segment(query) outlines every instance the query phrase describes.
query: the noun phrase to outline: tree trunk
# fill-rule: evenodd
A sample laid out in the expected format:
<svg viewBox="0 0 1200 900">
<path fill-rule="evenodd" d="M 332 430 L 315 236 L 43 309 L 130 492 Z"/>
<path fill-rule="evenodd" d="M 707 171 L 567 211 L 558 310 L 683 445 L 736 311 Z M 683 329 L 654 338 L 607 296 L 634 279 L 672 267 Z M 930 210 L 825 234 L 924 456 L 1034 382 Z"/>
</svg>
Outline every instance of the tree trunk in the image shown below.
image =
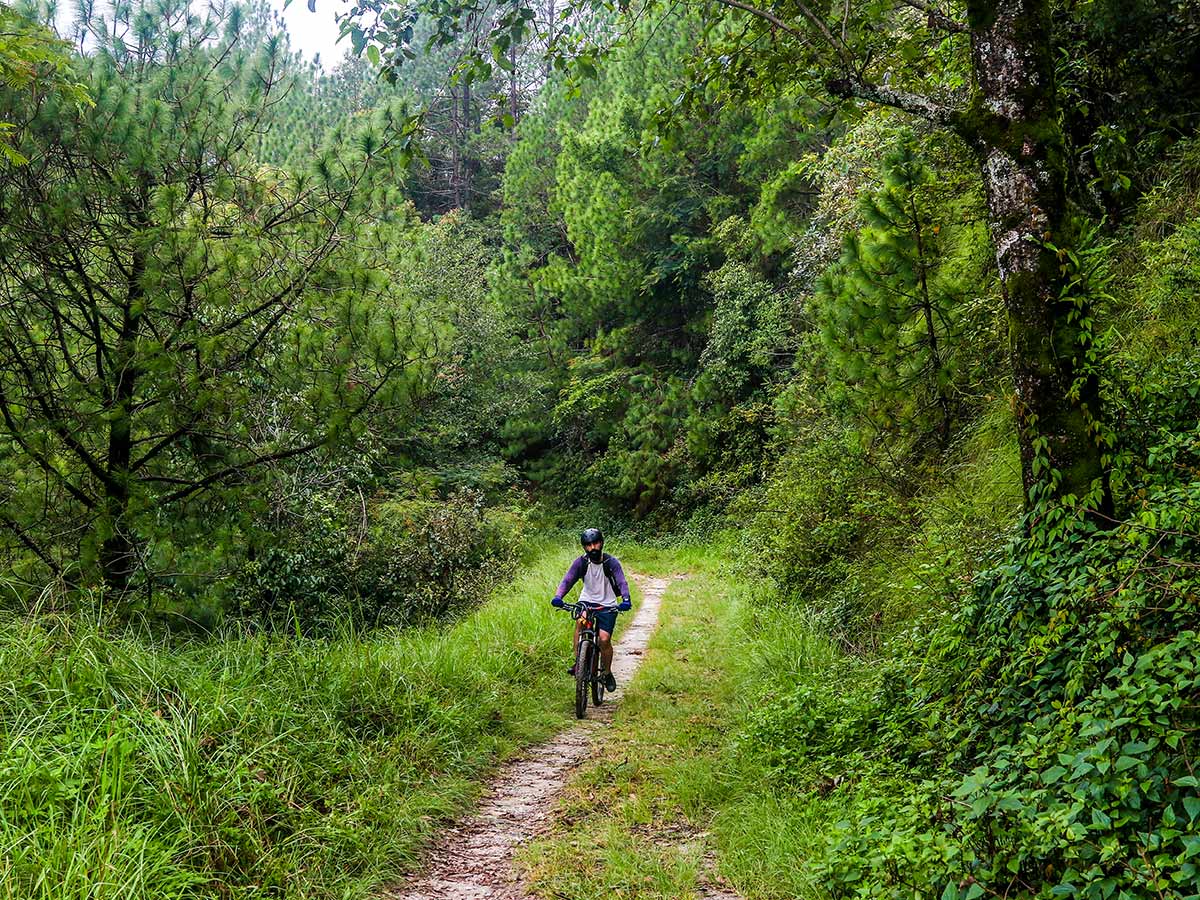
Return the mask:
<svg viewBox="0 0 1200 900">
<path fill-rule="evenodd" d="M 473 134 L 478 133 L 478 128 L 473 107 L 472 90 L 469 83 L 464 85 L 462 98 L 463 102 L 461 118 L 461 140 L 462 144 L 461 157 L 461 172 L 462 184 L 459 208 L 468 209 L 472 205 L 474 183 L 479 167 L 478 162 L 471 153 L 469 143 L 472 139 Z"/>
<path fill-rule="evenodd" d="M 114 350 L 112 371 L 113 379 L 107 412 L 109 431 L 104 500 L 106 534 L 100 549 L 101 574 L 105 585 L 109 590 L 124 594 L 136 566 L 136 547 L 128 523 L 133 435 L 133 404 L 138 372 L 137 345 L 144 300 L 145 251 L 139 246 L 132 255 L 119 332 Z M 140 207 L 131 217 L 134 228 L 140 230 L 145 228 L 145 209 L 149 195 L 143 194 Z"/>
<path fill-rule="evenodd" d="M 455 88 L 450 89 L 450 132 L 451 154 L 451 209 L 460 209 L 463 204 L 462 179 L 462 156 L 461 149 L 463 141 L 463 127 L 460 122 L 459 94 Z"/>
<path fill-rule="evenodd" d="M 921 310 L 926 328 L 926 343 L 929 354 L 929 364 L 932 371 L 936 401 L 941 415 L 938 427 L 938 444 L 943 451 L 949 444 L 952 415 L 952 406 L 942 376 L 944 363 L 936 332 L 935 316 L 928 281 L 929 262 L 925 248 L 921 217 L 914 194 L 910 198 L 918 263 L 917 269 Z"/>
<path fill-rule="evenodd" d="M 543 80 L 549 80 L 553 73 L 553 63 L 552 52 L 556 35 L 555 29 L 556 21 L 556 7 L 555 0 L 548 0 L 545 31 L 547 39 L 546 50 L 543 59 Z"/>
<path fill-rule="evenodd" d="M 1111 494 L 1097 437 L 1102 419 L 1098 378 L 1086 363 L 1091 347 L 1090 332 L 1081 325 L 1088 311 L 1059 296 L 1065 281 L 1057 254 L 1046 245 L 1066 246 L 1071 240 L 1066 196 L 1067 154 L 1058 117 L 1049 0 L 970 0 L 968 6 L 976 93 L 963 130 L 980 150 L 991 233 L 1006 305 L 1015 408 L 1027 509 L 1048 497 L 1093 495 L 1093 507 L 1103 514 L 1111 513 Z"/>
<path fill-rule="evenodd" d="M 516 124 L 518 120 L 518 84 L 517 61 L 517 41 L 512 41 L 509 50 L 509 62 L 510 66 L 509 81 L 509 114 L 512 120 L 512 127 L 511 131 L 514 142 L 516 134 Z"/>
</svg>

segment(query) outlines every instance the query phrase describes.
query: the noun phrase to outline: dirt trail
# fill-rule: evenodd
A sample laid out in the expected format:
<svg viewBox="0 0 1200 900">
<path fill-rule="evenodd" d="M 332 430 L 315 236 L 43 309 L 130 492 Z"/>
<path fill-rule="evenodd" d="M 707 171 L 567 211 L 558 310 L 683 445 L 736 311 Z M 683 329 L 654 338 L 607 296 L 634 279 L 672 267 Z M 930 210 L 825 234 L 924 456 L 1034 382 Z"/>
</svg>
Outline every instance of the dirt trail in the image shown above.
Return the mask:
<svg viewBox="0 0 1200 900">
<path fill-rule="evenodd" d="M 573 769 L 586 757 L 596 730 L 608 721 L 623 692 L 619 690 L 598 709 L 589 706 L 587 719 L 575 722 L 551 740 L 533 748 L 503 767 L 491 780 L 476 814 L 445 831 L 428 857 L 424 872 L 383 892 L 382 897 L 392 900 L 518 900 L 528 897 L 512 861 L 514 848 L 531 840 L 549 823 L 552 801 L 565 784 Z M 657 622 L 662 595 L 670 580 L 633 576 L 643 597 L 632 621 L 621 627 L 612 669 L 621 689 L 627 687 L 639 664 Z M 573 687 L 564 673 L 562 705 L 565 715 L 573 715 Z"/>
</svg>

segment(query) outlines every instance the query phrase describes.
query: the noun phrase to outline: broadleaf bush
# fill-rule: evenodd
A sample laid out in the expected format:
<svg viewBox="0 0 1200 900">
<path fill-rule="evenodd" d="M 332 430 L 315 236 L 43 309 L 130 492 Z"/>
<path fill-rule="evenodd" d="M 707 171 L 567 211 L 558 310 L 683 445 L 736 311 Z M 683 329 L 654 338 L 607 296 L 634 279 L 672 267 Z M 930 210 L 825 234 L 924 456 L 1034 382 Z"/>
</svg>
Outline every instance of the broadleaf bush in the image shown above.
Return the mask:
<svg viewBox="0 0 1200 900">
<path fill-rule="evenodd" d="M 844 681 L 822 685 L 803 683 L 753 717 L 741 739 L 744 750 L 764 755 L 773 778 L 796 789 L 843 792 L 847 811 L 816 864 L 818 877 L 833 897 L 1083 897 L 1087 898 L 1196 897 L 1200 858 L 1200 785 L 1194 763 L 1200 726 L 1200 568 L 1200 430 L 1160 432 L 1125 474 L 1133 509 L 1118 525 L 1077 520 L 1054 546 L 1041 539 L 1036 516 L 999 565 L 983 574 L 959 605 L 894 639 L 904 650 Z"/>
<path fill-rule="evenodd" d="M 357 512 L 330 507 L 325 513 L 309 516 L 304 529 L 290 541 L 271 547 L 241 570 L 238 611 L 244 617 L 309 632 L 338 629 L 347 624 L 368 628 L 421 623 L 467 607 L 485 598 L 492 589 L 514 571 L 525 534 L 524 515 L 516 508 L 487 506 L 481 494 L 463 489 L 445 498 L 386 497 Z"/>
</svg>

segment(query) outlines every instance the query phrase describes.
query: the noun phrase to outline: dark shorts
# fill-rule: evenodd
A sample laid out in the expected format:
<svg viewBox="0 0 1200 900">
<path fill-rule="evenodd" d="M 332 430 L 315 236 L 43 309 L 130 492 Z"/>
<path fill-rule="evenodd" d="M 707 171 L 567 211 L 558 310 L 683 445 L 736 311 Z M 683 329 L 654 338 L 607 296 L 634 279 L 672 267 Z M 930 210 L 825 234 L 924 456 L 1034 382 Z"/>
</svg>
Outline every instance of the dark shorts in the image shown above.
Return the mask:
<svg viewBox="0 0 1200 900">
<path fill-rule="evenodd" d="M 600 630 L 606 632 L 611 636 L 614 632 L 618 612 L 615 608 L 609 609 L 592 609 L 589 613 L 597 623 Z"/>
</svg>

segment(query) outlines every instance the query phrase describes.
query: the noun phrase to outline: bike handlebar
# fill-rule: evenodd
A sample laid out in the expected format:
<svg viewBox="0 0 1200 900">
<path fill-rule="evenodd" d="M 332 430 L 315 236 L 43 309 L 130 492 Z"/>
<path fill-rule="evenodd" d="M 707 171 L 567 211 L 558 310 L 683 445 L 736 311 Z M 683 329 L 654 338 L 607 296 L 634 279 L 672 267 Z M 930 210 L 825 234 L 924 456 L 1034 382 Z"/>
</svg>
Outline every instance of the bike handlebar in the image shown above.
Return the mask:
<svg viewBox="0 0 1200 900">
<path fill-rule="evenodd" d="M 573 618 L 578 618 L 581 613 L 589 611 L 601 611 L 610 608 L 603 606 L 581 602 L 573 603 L 568 603 L 564 601 L 561 606 L 556 607 L 572 613 Z"/>
</svg>

